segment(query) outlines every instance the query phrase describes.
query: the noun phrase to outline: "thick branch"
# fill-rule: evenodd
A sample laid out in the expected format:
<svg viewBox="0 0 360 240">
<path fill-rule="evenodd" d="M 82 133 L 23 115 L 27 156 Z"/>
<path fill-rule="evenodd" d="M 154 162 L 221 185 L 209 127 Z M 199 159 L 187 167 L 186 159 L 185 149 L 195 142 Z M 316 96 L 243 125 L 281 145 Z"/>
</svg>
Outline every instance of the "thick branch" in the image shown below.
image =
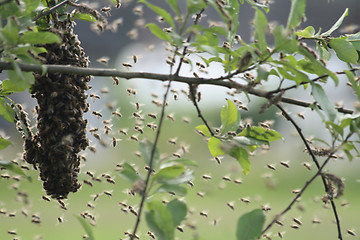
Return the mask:
<svg viewBox="0 0 360 240">
<path fill-rule="evenodd" d="M 23 71 L 28 72 L 39 72 L 71 74 L 99 76 L 115 76 L 127 79 L 140 78 L 152 80 L 168 81 L 171 79 L 172 81 L 190 84 L 212 85 L 241 90 L 253 95 L 264 98 L 271 98 L 272 96 L 269 92 L 257 89 L 250 88 L 246 85 L 242 84 L 226 79 L 219 81 L 218 78 L 200 78 L 179 76 L 175 75 L 141 72 L 125 72 L 114 69 L 92 68 L 84 68 L 67 65 L 46 65 L 26 64 L 18 63 L 19 68 Z M 309 108 L 312 104 L 307 102 L 289 98 L 282 97 L 279 102 L 281 102 Z M 13 67 L 11 63 L 0 62 L 0 70 L 13 70 Z M 337 109 L 340 113 L 352 114 L 353 110 L 342 108 Z"/>
</svg>

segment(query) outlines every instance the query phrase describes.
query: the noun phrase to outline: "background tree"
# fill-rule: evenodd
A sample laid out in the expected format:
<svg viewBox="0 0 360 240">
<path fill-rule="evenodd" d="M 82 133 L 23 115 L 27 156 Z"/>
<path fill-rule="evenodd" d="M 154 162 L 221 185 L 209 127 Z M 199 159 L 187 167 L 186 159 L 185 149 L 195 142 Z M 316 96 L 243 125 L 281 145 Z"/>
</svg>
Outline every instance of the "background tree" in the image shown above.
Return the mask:
<svg viewBox="0 0 360 240">
<path fill-rule="evenodd" d="M 344 178 L 329 164 L 343 158 L 353 161 L 358 158 L 359 117 L 357 103 L 351 108 L 333 103 L 324 86 L 331 84 L 338 86 L 345 78 L 356 99 L 360 100 L 360 89 L 356 75 L 360 37 L 358 33 L 333 36 L 348 14 L 348 8 L 329 30 L 324 32 L 303 24 L 306 4 L 304 0 L 293 1 L 286 25 L 269 26 L 266 15 L 269 11 L 268 2 L 242 1 L 188 1 L 184 9 L 177 1 L 167 0 L 164 8 L 144 0 L 139 1 L 132 12 L 142 17 L 145 8 L 157 14 L 157 21 L 144 25 L 153 35 L 162 40 L 169 55 L 165 60 L 168 65 L 168 74 L 130 71 L 138 62 L 140 56 L 132 55 L 130 60 L 121 63 L 126 70 L 103 68 L 88 68 L 88 60 L 73 30 L 75 18 L 94 22 L 94 30 L 100 33 L 108 28 L 114 30 L 120 21 L 108 23 L 106 16 L 110 15 L 111 7 L 96 8 L 81 2 L 54 1 L 5 1 L 1 3 L 0 14 L 4 23 L 0 33 L 2 54 L 0 68 L 7 71 L 8 79 L 2 80 L 0 98 L 2 107 L 0 113 L 7 121 L 15 123 L 23 138 L 25 154 L 11 161 L 1 161 L 3 186 L 11 185 L 1 212 L 4 218 L 16 219 L 7 226 L 9 235 L 32 236 L 24 223 L 24 231 L 18 227 L 21 222 L 53 227 L 55 219 L 66 230 L 66 220 L 70 224 L 77 218 L 86 232 L 86 238 L 94 239 L 93 226 L 97 225 L 100 238 L 136 238 L 181 239 L 222 238 L 251 239 L 289 236 L 294 239 L 303 237 L 298 229 L 306 234 L 306 225 L 325 221 L 313 212 L 316 206 L 331 209 L 324 216 L 331 216 L 336 224 L 329 222 L 322 225 L 333 230 L 318 236 L 326 238 L 328 234 L 339 239 L 357 234 L 351 221 L 342 224 L 338 207 L 348 205 L 348 201 L 336 202 L 344 193 Z M 288 139 L 281 144 L 276 140 L 285 139 L 276 129 L 275 123 L 284 120 L 289 122 L 308 155 L 291 156 L 290 161 L 281 158 L 285 148 L 289 148 Z M 200 105 L 204 100 L 202 87 L 206 85 L 230 89 L 218 115 L 209 117 Z M 136 88 L 120 88 L 123 79 L 140 79 L 165 81 L 165 93 L 150 93 L 153 99 L 142 103 Z M 271 172 L 264 173 L 265 183 L 253 190 L 262 180 L 259 176 L 259 166 L 254 164 L 270 146 L 270 142 L 278 143 L 273 162 L 261 162 L 284 181 L 290 181 L 284 170 L 290 172 L 296 187 L 286 191 Z M 291 114 L 283 105 L 293 105 L 317 112 L 319 124 L 327 134 L 308 138 L 301 123 L 307 113 Z M 239 16 L 242 4 L 249 4 L 254 8 L 253 40 L 247 43 L 239 34 Z M 27 118 L 29 110 L 12 100 L 13 93 L 28 91 L 39 103 L 35 108 L 36 124 Z M 99 94 L 88 86 L 91 76 L 107 76 L 113 84 L 111 94 L 106 86 L 100 90 L 101 95 L 109 94 L 110 101 L 102 103 Z M 193 126 L 185 115 L 181 123 L 176 119 L 183 113 L 176 103 L 179 98 L 187 98 L 198 115 Z M 190 154 L 190 149 L 200 148 L 202 158 L 206 156 L 201 145 L 207 146 L 214 164 L 226 165 L 220 168 L 209 167 L 209 160 L 202 161 Z M 86 148 L 97 157 L 109 158 L 110 165 L 92 166 L 85 155 L 78 153 Z M 326 65 L 332 55 L 347 64 L 343 69 L 335 71 Z M 204 20 L 209 9 L 215 10 L 222 21 L 207 24 Z M 298 158 L 302 158 L 303 171 L 307 171 L 305 178 L 291 171 Z M 99 120 L 93 126 L 88 126 L 84 116 L 87 111 Z M 87 91 L 91 100 L 107 107 L 97 109 L 86 102 Z M 220 229 L 217 234 L 203 229 L 209 222 Z M 61 207 L 48 215 L 37 209 L 55 206 Z M 117 96 L 119 92 L 135 101 L 131 106 Z M 37 168 L 46 194 L 41 192 L 36 180 Z M 1 149 L 10 145 L 11 141 L 4 135 L 1 139 Z M 221 72 L 208 76 L 207 71 L 212 68 L 222 68 Z M 287 213 L 296 205 L 298 209 L 295 216 L 288 217 Z M 127 4 L 114 0 L 115 9 Z M 111 144 L 121 157 L 111 154 Z M 44 201 L 32 206 L 41 195 Z M 194 129 L 200 136 L 195 140 L 193 131 L 188 129 Z M 83 185 L 78 193 L 67 195 L 80 189 L 79 177 Z M 77 234 L 70 230 L 67 235 L 72 238 Z M 10 202 L 15 193 L 19 202 Z M 136 39 L 137 31 L 127 33 Z M 100 62 L 107 64 L 108 58 L 100 58 Z M 307 207 L 313 199 L 309 217 Z M 212 211 L 202 207 L 216 205 Z M 182 137 L 175 127 L 187 134 Z M 284 117 L 275 117 L 276 110 Z M 80 173 L 80 163 L 86 163 Z M 248 183 L 249 187 L 241 186 L 243 181 Z M 138 149 L 132 154 L 135 142 Z M 127 184 L 118 175 L 128 179 Z M 219 182 L 218 190 L 213 186 Z M 46 235 L 46 229 L 39 233 Z M 310 93 L 311 99 L 304 95 Z"/>
</svg>

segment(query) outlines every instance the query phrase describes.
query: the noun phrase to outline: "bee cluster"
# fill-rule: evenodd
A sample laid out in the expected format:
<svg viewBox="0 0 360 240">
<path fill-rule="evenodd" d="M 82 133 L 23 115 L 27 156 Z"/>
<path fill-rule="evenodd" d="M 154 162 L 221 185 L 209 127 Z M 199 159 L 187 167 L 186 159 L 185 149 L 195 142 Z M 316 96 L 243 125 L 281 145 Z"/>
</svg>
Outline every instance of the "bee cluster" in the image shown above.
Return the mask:
<svg viewBox="0 0 360 240">
<path fill-rule="evenodd" d="M 25 149 L 24 158 L 28 163 L 33 164 L 34 168 L 40 167 L 40 176 L 43 182 L 43 186 L 47 194 L 57 199 L 66 198 L 69 192 L 75 192 L 79 189 L 80 185 L 77 180 L 77 176 L 79 172 L 80 158 L 77 154 L 88 146 L 88 140 L 86 137 L 86 130 L 87 120 L 83 119 L 83 113 L 88 111 L 89 107 L 86 100 L 88 96 L 84 93 L 88 88 L 89 76 L 85 76 L 57 73 L 51 74 L 47 73 L 43 75 L 39 74 L 35 74 L 36 81 L 32 87 L 32 97 L 37 98 L 38 106 L 36 107 L 37 119 L 37 125 L 38 133 L 29 135 L 25 140 Z M 72 20 L 68 19 L 63 21 L 59 21 L 54 24 L 54 28 L 51 31 L 59 35 L 62 40 L 62 44 L 50 44 L 44 45 L 47 51 L 46 53 L 42 55 L 44 64 L 52 64 L 69 65 L 81 67 L 87 67 L 89 61 L 84 52 L 76 35 L 72 31 L 73 25 Z"/>
</svg>

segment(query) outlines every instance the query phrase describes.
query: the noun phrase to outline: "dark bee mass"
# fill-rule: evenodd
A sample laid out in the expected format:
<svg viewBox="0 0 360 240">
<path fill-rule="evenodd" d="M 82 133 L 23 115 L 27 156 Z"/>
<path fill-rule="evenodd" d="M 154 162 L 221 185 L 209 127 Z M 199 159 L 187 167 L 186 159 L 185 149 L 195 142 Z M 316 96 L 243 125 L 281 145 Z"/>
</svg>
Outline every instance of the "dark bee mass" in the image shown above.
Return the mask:
<svg viewBox="0 0 360 240">
<path fill-rule="evenodd" d="M 34 168 L 40 167 L 40 174 L 46 194 L 54 198 L 59 199 L 66 198 L 69 192 L 75 192 L 80 188 L 77 178 L 79 172 L 80 158 L 78 153 L 89 145 L 86 136 L 86 130 L 87 120 L 83 120 L 83 113 L 88 111 L 87 96 L 85 92 L 88 88 L 90 77 L 58 73 L 50 74 L 47 73 L 43 75 L 39 74 L 35 74 L 36 81 L 32 87 L 32 97 L 36 98 L 38 103 L 37 112 L 37 127 L 38 131 L 35 135 L 31 134 L 25 135 L 25 149 L 24 158 L 28 163 L 33 164 Z M 42 55 L 44 64 L 50 64 L 69 65 L 81 67 L 87 67 L 89 61 L 84 52 L 76 35 L 72 32 L 73 24 L 68 18 L 63 21 L 57 21 L 51 31 L 61 37 L 62 43 L 47 44 L 43 46 L 48 51 Z"/>
</svg>

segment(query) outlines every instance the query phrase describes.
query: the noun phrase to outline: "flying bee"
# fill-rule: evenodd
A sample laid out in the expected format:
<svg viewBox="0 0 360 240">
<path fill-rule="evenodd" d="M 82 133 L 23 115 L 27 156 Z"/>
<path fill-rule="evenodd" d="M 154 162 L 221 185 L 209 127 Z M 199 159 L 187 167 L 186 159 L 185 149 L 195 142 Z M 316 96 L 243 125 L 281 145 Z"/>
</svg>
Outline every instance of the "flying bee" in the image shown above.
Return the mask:
<svg viewBox="0 0 360 240">
<path fill-rule="evenodd" d="M 136 210 L 131 206 L 129 205 L 128 207 L 131 213 L 135 215 L 136 216 L 138 216 L 138 214 Z"/>
<path fill-rule="evenodd" d="M 295 224 L 291 224 L 290 227 L 294 229 L 299 229 L 299 225 Z"/>
<path fill-rule="evenodd" d="M 114 81 L 113 85 L 114 84 L 115 85 L 119 85 L 119 78 L 115 76 L 112 76 L 112 77 Z"/>
<path fill-rule="evenodd" d="M 109 93 L 109 89 L 106 87 L 103 88 L 99 91 L 103 94 Z"/>
<path fill-rule="evenodd" d="M 297 194 L 300 192 L 300 189 L 296 189 L 292 190 L 292 193 Z"/>
<path fill-rule="evenodd" d="M 89 208 L 94 209 L 95 208 L 94 204 L 93 204 L 90 202 L 88 202 L 87 204 L 87 208 L 88 206 Z"/>
<path fill-rule="evenodd" d="M 275 171 L 276 169 L 276 167 L 275 166 L 271 164 L 267 164 L 267 167 L 270 169 Z"/>
<path fill-rule="evenodd" d="M 148 113 L 147 115 L 152 118 L 155 119 L 157 118 L 156 114 L 154 113 Z"/>
<path fill-rule="evenodd" d="M 221 178 L 225 181 L 231 182 L 229 181 L 231 181 L 230 177 L 226 176 L 224 176 Z"/>
<path fill-rule="evenodd" d="M 91 177 L 94 177 L 94 175 L 91 171 L 87 171 L 86 174 Z"/>
<path fill-rule="evenodd" d="M 133 65 L 127 62 L 123 62 L 122 65 L 127 68 L 131 68 L 132 66 Z"/>
<path fill-rule="evenodd" d="M 143 134 L 144 133 L 143 128 L 139 127 L 141 126 L 136 126 L 135 125 L 134 130 L 140 133 L 141 134 Z"/>
<path fill-rule="evenodd" d="M 28 211 L 24 209 L 20 212 L 26 217 L 28 216 Z"/>
<path fill-rule="evenodd" d="M 296 224 L 301 225 L 302 225 L 302 223 L 298 218 L 294 218 L 292 219 Z"/>
<path fill-rule="evenodd" d="M 280 161 L 280 164 L 287 168 L 290 168 L 289 161 Z"/>
<path fill-rule="evenodd" d="M 119 132 L 124 135 L 127 135 L 127 130 L 125 129 L 120 129 Z"/>
<path fill-rule="evenodd" d="M 153 234 L 151 231 L 148 231 L 147 233 L 152 239 L 156 239 L 155 238 L 154 232 Z"/>
<path fill-rule="evenodd" d="M 10 212 L 6 215 L 9 217 L 15 217 L 16 216 L 16 212 Z"/>
<path fill-rule="evenodd" d="M 177 158 L 181 158 L 181 155 L 178 153 L 174 152 L 172 155 Z"/>
<path fill-rule="evenodd" d="M 8 234 L 13 235 L 17 235 L 17 234 L 16 230 L 8 230 Z"/>
<path fill-rule="evenodd" d="M 305 119 L 305 118 L 304 114 L 299 112 L 298 114 L 297 112 L 297 116 L 301 118 L 301 119 Z"/>
<path fill-rule="evenodd" d="M 195 72 L 193 72 L 193 76 L 196 78 L 199 78 L 199 75 Z"/>
<path fill-rule="evenodd" d="M 152 102 L 155 106 L 160 107 L 162 106 L 162 102 L 158 100 L 154 100 L 156 99 L 152 100 Z"/>
<path fill-rule="evenodd" d="M 62 217 L 58 217 L 57 219 L 59 223 L 63 223 L 63 221 L 64 221 Z"/>
<path fill-rule="evenodd" d="M 129 96 L 132 95 L 134 95 L 135 97 L 136 93 L 136 90 L 135 89 L 127 88 L 126 91 L 127 91 Z"/>
<path fill-rule="evenodd" d="M 186 182 L 191 186 L 189 187 L 194 187 L 194 183 L 191 181 Z"/>
<path fill-rule="evenodd" d="M 204 174 L 203 176 L 202 174 L 202 178 L 206 180 L 210 180 L 213 178 L 209 175 Z"/>
<path fill-rule="evenodd" d="M 47 196 L 42 196 L 42 199 L 49 202 L 52 200 Z"/>
<path fill-rule="evenodd" d="M 278 232 L 278 236 L 282 239 L 285 232 Z"/>
<path fill-rule="evenodd" d="M 112 184 L 115 184 L 115 181 L 111 178 L 107 178 L 106 181 Z"/>
<path fill-rule="evenodd" d="M 136 135 L 132 135 L 131 137 L 130 135 L 130 139 L 134 141 L 138 142 L 138 137 Z"/>
<path fill-rule="evenodd" d="M 152 123 L 147 123 L 149 124 L 145 125 L 153 130 L 155 130 L 157 127 L 157 125 Z"/>
<path fill-rule="evenodd" d="M 30 170 L 29 166 L 27 165 L 22 165 L 19 167 L 25 170 Z"/>
<path fill-rule="evenodd" d="M 95 154 L 96 152 L 96 148 L 93 146 L 88 146 L 88 149 Z"/>
<path fill-rule="evenodd" d="M 113 110 L 112 115 L 113 115 L 120 118 L 122 117 L 122 114 L 120 112 L 114 111 Z"/>
<path fill-rule="evenodd" d="M 203 192 L 197 192 L 197 195 L 202 198 L 204 197 L 205 193 Z"/>
<path fill-rule="evenodd" d="M 249 202 L 251 201 L 247 198 L 240 198 L 241 201 L 247 204 L 251 203 Z"/>
<path fill-rule="evenodd" d="M 96 111 L 94 111 L 91 113 L 99 118 L 103 117 L 102 116 L 102 114 Z"/>
<path fill-rule="evenodd" d="M 93 128 L 88 131 L 91 133 L 95 132 L 99 130 L 98 128 Z"/>
<path fill-rule="evenodd" d="M 104 191 L 104 194 L 110 197 L 112 197 L 112 191 Z"/>
<path fill-rule="evenodd" d="M 170 138 L 169 140 L 168 138 L 168 143 L 173 144 L 171 145 L 176 145 L 177 143 L 177 138 Z"/>
<path fill-rule="evenodd" d="M 267 204 L 265 204 L 261 206 L 262 210 L 266 212 L 271 210 L 271 207 Z"/>
<path fill-rule="evenodd" d="M 110 12 L 111 8 L 112 7 L 105 7 L 101 8 L 101 10 L 104 14 L 105 13 L 106 16 L 111 16 Z"/>
<path fill-rule="evenodd" d="M 180 226 L 178 226 L 175 228 L 181 232 L 184 232 L 183 227 L 179 225 Z"/>
<path fill-rule="evenodd" d="M 112 129 L 111 128 L 112 124 L 111 126 L 107 125 L 104 126 L 105 130 L 104 133 L 107 134 L 109 134 L 110 133 Z"/>
<path fill-rule="evenodd" d="M 142 5 L 138 5 L 134 7 L 132 11 L 133 11 L 134 14 L 139 16 L 141 17 L 144 13 L 143 7 Z"/>
<path fill-rule="evenodd" d="M 102 57 L 96 60 L 96 61 L 105 65 L 107 65 L 110 59 L 110 58 L 105 56 L 103 57 Z"/>
<path fill-rule="evenodd" d="M 206 217 L 207 218 L 208 217 L 208 213 L 205 211 L 201 211 L 200 214 L 200 216 Z"/>
<path fill-rule="evenodd" d="M 319 219 L 315 218 L 312 220 L 313 225 L 314 224 L 320 224 L 321 222 Z"/>
<path fill-rule="evenodd" d="M 307 170 L 311 170 L 311 165 L 309 163 L 305 162 L 303 164 L 306 169 L 307 167 Z"/>
<path fill-rule="evenodd" d="M 118 140 L 114 137 L 112 137 L 112 141 L 113 147 L 116 147 L 117 141 Z"/>
<path fill-rule="evenodd" d="M 92 182 L 88 180 L 84 179 L 86 180 L 83 180 L 83 182 L 91 187 L 93 186 Z"/>
<path fill-rule="evenodd" d="M 234 210 L 234 202 L 227 202 L 226 204 L 230 209 Z"/>
<path fill-rule="evenodd" d="M 93 134 L 92 134 L 97 140 L 101 140 L 100 135 L 95 133 Z"/>
<path fill-rule="evenodd" d="M 271 240 L 272 239 L 269 234 L 265 234 L 262 236 L 268 240 Z"/>
<path fill-rule="evenodd" d="M 218 164 L 221 164 L 221 158 L 218 156 L 217 156 L 214 158 Z"/>
<path fill-rule="evenodd" d="M 132 114 L 135 118 L 140 119 L 144 118 L 140 115 L 140 112 L 135 112 Z"/>
</svg>

